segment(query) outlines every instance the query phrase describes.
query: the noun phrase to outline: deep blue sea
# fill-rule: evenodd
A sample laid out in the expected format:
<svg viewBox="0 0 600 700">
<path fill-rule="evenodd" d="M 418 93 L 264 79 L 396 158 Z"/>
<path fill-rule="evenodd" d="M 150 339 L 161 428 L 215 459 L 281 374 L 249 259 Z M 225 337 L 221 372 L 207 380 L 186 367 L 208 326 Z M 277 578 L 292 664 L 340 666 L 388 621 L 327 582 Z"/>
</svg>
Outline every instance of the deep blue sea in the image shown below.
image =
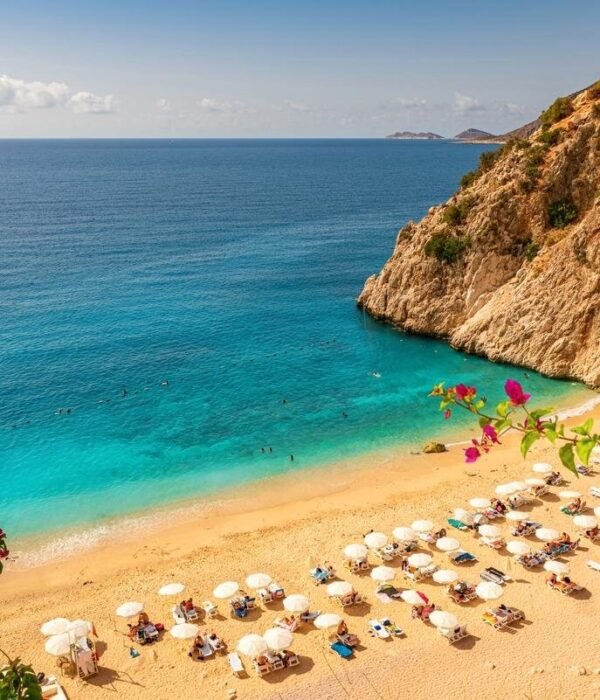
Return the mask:
<svg viewBox="0 0 600 700">
<path fill-rule="evenodd" d="M 226 486 L 400 444 L 420 444 L 447 427 L 427 393 L 434 382 L 465 380 L 498 395 L 507 376 L 522 378 L 524 371 L 465 356 L 438 341 L 407 336 L 373 321 L 356 308 L 355 300 L 366 277 L 380 268 L 392 250 L 397 230 L 409 219 L 421 217 L 432 204 L 445 200 L 486 147 L 448 143 L 371 140 L 272 140 L 84 141 L 0 141 L 0 304 L 2 319 L 0 354 L 0 525 L 15 537 L 79 526 L 214 491 Z M 524 381 L 536 396 L 563 397 L 573 386 L 532 375 Z"/>
</svg>

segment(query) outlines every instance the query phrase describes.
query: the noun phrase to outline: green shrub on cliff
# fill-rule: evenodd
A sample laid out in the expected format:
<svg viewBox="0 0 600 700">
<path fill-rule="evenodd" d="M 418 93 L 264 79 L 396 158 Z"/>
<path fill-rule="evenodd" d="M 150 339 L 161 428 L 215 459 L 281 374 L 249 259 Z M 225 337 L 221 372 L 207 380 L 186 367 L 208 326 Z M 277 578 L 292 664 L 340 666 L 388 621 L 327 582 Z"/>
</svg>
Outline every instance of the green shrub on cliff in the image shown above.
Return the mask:
<svg viewBox="0 0 600 700">
<path fill-rule="evenodd" d="M 575 220 L 578 213 L 576 208 L 572 201 L 568 200 L 558 200 L 550 203 L 548 210 L 548 222 L 550 227 L 555 228 L 563 228 Z"/>
<path fill-rule="evenodd" d="M 570 115 L 574 110 L 572 99 L 569 97 L 558 97 L 552 105 L 542 112 L 540 117 L 543 127 L 548 128 L 554 124 Z"/>
<path fill-rule="evenodd" d="M 589 88 L 588 93 L 589 97 L 594 100 L 596 100 L 600 99 L 600 81 L 597 81 Z"/>
<path fill-rule="evenodd" d="M 557 129 L 543 129 L 537 138 L 538 141 L 548 146 L 552 146 L 557 144 L 560 140 L 561 136 L 561 130 Z"/>
<path fill-rule="evenodd" d="M 447 233 L 434 233 L 424 246 L 424 251 L 427 256 L 435 257 L 440 261 L 452 264 L 459 260 L 470 245 L 470 239 L 460 237 Z"/>
<path fill-rule="evenodd" d="M 453 204 L 446 207 L 442 219 L 446 223 L 452 226 L 457 226 L 465 222 L 472 204 L 471 200 L 466 198 L 461 200 L 455 205 Z"/>
</svg>

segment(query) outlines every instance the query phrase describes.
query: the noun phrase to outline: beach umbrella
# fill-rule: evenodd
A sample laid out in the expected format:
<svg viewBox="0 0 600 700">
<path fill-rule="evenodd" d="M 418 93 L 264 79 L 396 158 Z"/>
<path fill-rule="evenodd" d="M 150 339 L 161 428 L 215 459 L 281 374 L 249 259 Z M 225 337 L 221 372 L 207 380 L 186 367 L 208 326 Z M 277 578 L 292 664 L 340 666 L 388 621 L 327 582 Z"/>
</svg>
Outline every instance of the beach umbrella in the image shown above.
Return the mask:
<svg viewBox="0 0 600 700">
<path fill-rule="evenodd" d="M 53 635 L 48 638 L 45 643 L 45 651 L 54 656 L 61 656 L 69 654 L 71 646 L 72 640 L 71 636 L 67 633 L 63 633 L 61 634 Z"/>
<path fill-rule="evenodd" d="M 176 624 L 172 629 L 171 627 L 170 633 L 174 638 L 183 640 L 188 639 L 194 638 L 198 634 L 199 630 L 199 626 L 195 624 L 187 623 Z"/>
<path fill-rule="evenodd" d="M 597 445 L 599 446 L 594 447 L 591 452 L 591 456 L 595 461 L 600 460 L 600 445 Z"/>
<path fill-rule="evenodd" d="M 530 486 L 544 486 L 546 485 L 544 480 L 540 478 L 536 477 L 531 477 L 533 478 L 529 478 L 525 479 L 525 483 L 529 485 Z"/>
<path fill-rule="evenodd" d="M 566 490 L 558 493 L 559 498 L 566 500 L 567 500 L 579 498 L 583 495 L 578 491 L 572 490 Z"/>
<path fill-rule="evenodd" d="M 343 597 L 348 595 L 352 593 L 354 589 L 351 583 L 344 581 L 335 581 L 327 585 L 327 594 L 331 597 Z"/>
<path fill-rule="evenodd" d="M 469 504 L 473 507 L 477 509 L 485 509 L 491 507 L 491 501 L 486 498 L 476 497 L 469 500 Z"/>
<path fill-rule="evenodd" d="M 396 572 L 393 568 L 386 566 L 378 566 L 371 571 L 371 578 L 378 582 L 387 582 L 392 580 L 395 576 Z"/>
<path fill-rule="evenodd" d="M 427 598 L 419 592 L 413 589 L 409 589 L 401 592 L 401 597 L 403 601 L 411 605 L 422 605 L 427 602 Z"/>
<path fill-rule="evenodd" d="M 261 636 L 257 634 L 248 634 L 240 639 L 237 645 L 237 650 L 244 655 L 254 658 L 264 654 L 268 649 L 268 645 L 265 639 Z"/>
<path fill-rule="evenodd" d="M 510 511 L 506 513 L 506 519 L 513 521 L 527 520 L 529 517 L 528 513 L 521 511 Z"/>
<path fill-rule="evenodd" d="M 239 583 L 232 581 L 227 581 L 220 584 L 213 590 L 213 594 L 216 598 L 220 599 L 224 599 L 233 597 L 239 590 Z"/>
<path fill-rule="evenodd" d="M 446 629 L 450 629 L 457 626 L 459 622 L 456 616 L 451 613 L 445 611 L 439 610 L 435 610 L 430 614 L 429 619 L 434 626 L 439 628 Z"/>
<path fill-rule="evenodd" d="M 416 532 L 411 528 L 407 527 L 398 527 L 393 530 L 393 535 L 396 540 L 403 542 L 412 542 L 417 540 L 418 536 Z"/>
<path fill-rule="evenodd" d="M 289 612 L 296 613 L 302 613 L 306 612 L 309 608 L 310 604 L 308 597 L 300 594 L 293 594 L 286 597 L 283 601 L 283 605 L 285 609 Z"/>
<path fill-rule="evenodd" d="M 367 534 L 364 538 L 364 542 L 366 546 L 372 549 L 377 549 L 385 546 L 388 541 L 388 537 L 384 533 L 378 532 L 373 532 Z"/>
<path fill-rule="evenodd" d="M 363 559 L 367 557 L 367 547 L 362 544 L 348 544 L 344 549 L 344 556 L 348 559 L 357 559 L 355 560 Z"/>
<path fill-rule="evenodd" d="M 527 482 L 521 481 L 513 481 L 515 482 L 510 482 L 510 486 L 513 488 L 513 492 L 519 492 L 527 490 L 528 486 Z"/>
<path fill-rule="evenodd" d="M 450 537 L 442 537 L 437 540 L 435 546 L 441 551 L 448 552 L 453 551 L 460 548 L 460 542 L 454 538 Z"/>
<path fill-rule="evenodd" d="M 538 528 L 535 532 L 535 536 L 539 539 L 543 541 L 549 542 L 550 541 L 555 540 L 561 535 L 557 530 L 550 528 Z"/>
<path fill-rule="evenodd" d="M 417 520 L 412 523 L 411 528 L 418 533 L 426 533 L 431 532 L 434 528 L 434 523 L 428 520 Z"/>
<path fill-rule="evenodd" d="M 452 570 L 446 570 L 442 569 L 437 571 L 433 575 L 433 579 L 436 583 L 443 584 L 448 584 L 452 583 L 458 579 L 458 573 Z"/>
<path fill-rule="evenodd" d="M 485 537 L 498 537 L 501 535 L 501 531 L 499 527 L 494 525 L 487 524 L 480 526 L 478 530 L 479 534 Z"/>
<path fill-rule="evenodd" d="M 337 626 L 341 621 L 342 619 L 340 615 L 333 613 L 326 613 L 320 615 L 316 617 L 313 623 L 316 628 L 321 630 L 326 629 Z"/>
<path fill-rule="evenodd" d="M 594 508 L 594 514 L 598 517 L 600 517 L 600 506 L 598 506 Z"/>
<path fill-rule="evenodd" d="M 573 522 L 576 527 L 584 529 L 588 529 L 597 527 L 598 521 L 596 517 L 587 515 L 577 515 L 573 518 Z"/>
<path fill-rule="evenodd" d="M 503 595 L 503 591 L 502 587 L 498 584 L 490 581 L 486 581 L 479 583 L 476 587 L 476 592 L 478 597 L 484 600 L 495 600 L 499 598 Z"/>
<path fill-rule="evenodd" d="M 516 492 L 512 483 L 502 484 L 496 486 L 495 491 L 496 494 L 502 496 L 507 496 Z"/>
<path fill-rule="evenodd" d="M 177 595 L 183 592 L 185 588 L 184 584 L 180 583 L 171 583 L 162 586 L 157 593 L 162 596 L 170 596 Z"/>
<path fill-rule="evenodd" d="M 432 556 L 428 554 L 424 553 L 417 553 L 409 556 L 408 559 L 408 563 L 411 567 L 418 568 L 426 567 L 430 565 L 432 561 Z"/>
<path fill-rule="evenodd" d="M 93 634 L 93 626 L 91 622 L 83 620 L 78 619 L 71 622 L 69 624 L 67 631 L 73 639 L 78 639 L 82 637 L 86 637 Z"/>
<path fill-rule="evenodd" d="M 552 472 L 554 468 L 548 463 L 539 462 L 532 465 L 532 469 L 534 472 L 542 474 L 548 474 Z"/>
<path fill-rule="evenodd" d="M 256 589 L 263 588 L 269 585 L 273 581 L 272 577 L 267 574 L 263 573 L 254 573 L 247 576 L 245 580 L 246 584 L 249 588 Z"/>
<path fill-rule="evenodd" d="M 512 540 L 507 543 L 506 548 L 508 552 L 512 554 L 517 556 L 526 554 L 530 553 L 531 549 L 530 545 L 522 541 Z"/>
<path fill-rule="evenodd" d="M 132 601 L 121 604 L 115 611 L 118 617 L 127 618 L 133 617 L 140 614 L 143 611 L 144 607 L 143 603 Z"/>
<path fill-rule="evenodd" d="M 59 635 L 67 631 L 70 623 L 69 619 L 58 617 L 43 623 L 40 629 L 41 633 L 45 636 Z"/>
<path fill-rule="evenodd" d="M 471 524 L 473 520 L 473 515 L 465 509 L 461 508 L 456 508 L 454 511 L 454 518 L 467 525 Z"/>
<path fill-rule="evenodd" d="M 544 563 L 544 569 L 549 572 L 559 575 L 563 575 L 568 574 L 569 570 L 569 566 L 567 564 L 557 561 L 553 560 L 549 560 Z"/>
<path fill-rule="evenodd" d="M 263 637 L 269 648 L 274 651 L 282 651 L 289 648 L 292 644 L 293 640 L 293 634 L 289 630 L 281 628 L 271 628 L 264 633 Z"/>
</svg>

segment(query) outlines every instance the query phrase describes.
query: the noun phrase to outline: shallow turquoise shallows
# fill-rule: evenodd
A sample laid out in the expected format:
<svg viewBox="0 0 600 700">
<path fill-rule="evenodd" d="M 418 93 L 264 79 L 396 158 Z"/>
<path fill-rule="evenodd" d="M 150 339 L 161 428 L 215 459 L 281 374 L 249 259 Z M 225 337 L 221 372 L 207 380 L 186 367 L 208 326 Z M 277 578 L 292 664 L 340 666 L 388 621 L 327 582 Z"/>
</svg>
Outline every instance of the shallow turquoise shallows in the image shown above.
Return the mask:
<svg viewBox="0 0 600 700">
<path fill-rule="evenodd" d="M 447 427 L 427 393 L 436 380 L 467 381 L 499 396 L 505 377 L 523 378 L 523 371 L 465 356 L 436 341 L 406 336 L 363 315 L 354 304 L 366 276 L 378 270 L 392 250 L 397 228 L 451 194 L 463 173 L 473 167 L 484 147 L 446 143 L 373 141 L 4 141 L 0 141 L 1 245 L 0 305 L 2 310 L 0 447 L 1 459 L 0 525 L 16 538 L 82 525 L 213 491 L 245 481 L 388 447 L 393 443 L 416 444 Z M 545 399 L 565 396 L 572 386 L 532 375 L 524 380 L 529 390 Z"/>
</svg>

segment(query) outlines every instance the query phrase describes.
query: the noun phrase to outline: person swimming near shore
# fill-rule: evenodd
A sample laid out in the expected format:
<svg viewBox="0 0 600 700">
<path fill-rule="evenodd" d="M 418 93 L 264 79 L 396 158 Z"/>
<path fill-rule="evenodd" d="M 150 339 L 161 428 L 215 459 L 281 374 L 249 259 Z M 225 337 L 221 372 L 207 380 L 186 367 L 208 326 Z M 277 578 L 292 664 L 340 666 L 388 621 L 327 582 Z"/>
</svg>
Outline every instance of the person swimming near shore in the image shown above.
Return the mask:
<svg viewBox="0 0 600 700">
<path fill-rule="evenodd" d="M 170 383 L 168 379 L 165 379 L 161 381 L 161 385 L 164 386 L 170 386 Z"/>
<path fill-rule="evenodd" d="M 289 460 L 293 462 L 294 460 L 294 455 L 292 454 L 290 454 L 289 458 L 291 459 Z"/>
<path fill-rule="evenodd" d="M 269 453 L 272 454 L 273 454 L 273 450 L 271 446 L 269 446 Z"/>
<path fill-rule="evenodd" d="M 124 397 L 128 396 L 128 392 L 127 387 L 123 386 L 121 390 L 121 396 Z"/>
</svg>

